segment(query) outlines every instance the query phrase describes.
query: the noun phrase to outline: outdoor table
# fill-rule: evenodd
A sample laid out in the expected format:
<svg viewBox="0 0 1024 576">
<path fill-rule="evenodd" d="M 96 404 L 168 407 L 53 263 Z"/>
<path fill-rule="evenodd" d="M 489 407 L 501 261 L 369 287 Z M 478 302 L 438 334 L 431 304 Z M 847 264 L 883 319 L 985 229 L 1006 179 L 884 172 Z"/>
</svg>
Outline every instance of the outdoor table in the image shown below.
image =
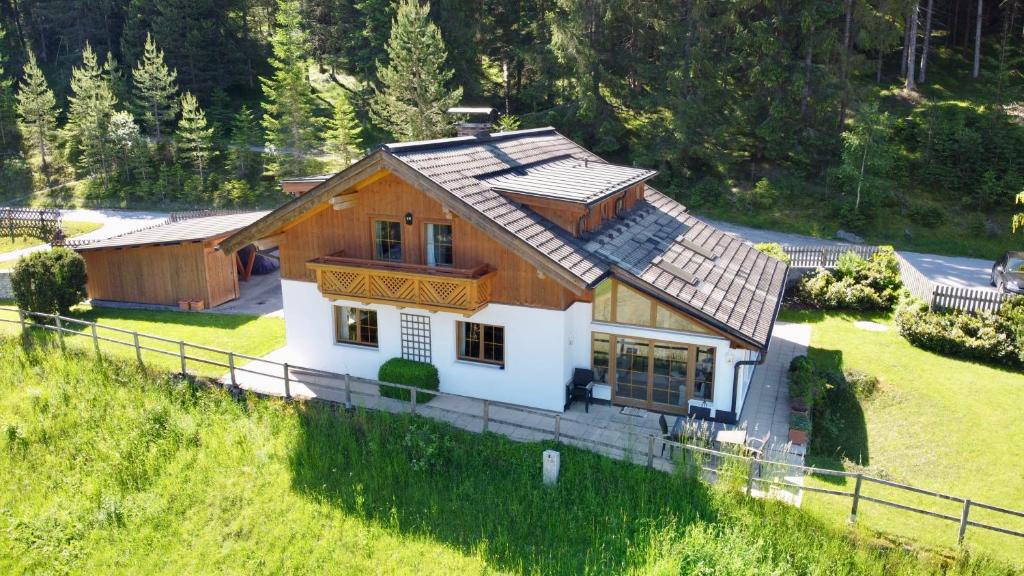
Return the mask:
<svg viewBox="0 0 1024 576">
<path fill-rule="evenodd" d="M 719 446 L 719 449 L 724 451 L 725 445 L 729 445 L 729 444 L 742 447 L 745 445 L 746 437 L 746 431 L 741 429 L 735 429 L 733 430 L 721 430 L 716 433 L 715 439 Z"/>
</svg>

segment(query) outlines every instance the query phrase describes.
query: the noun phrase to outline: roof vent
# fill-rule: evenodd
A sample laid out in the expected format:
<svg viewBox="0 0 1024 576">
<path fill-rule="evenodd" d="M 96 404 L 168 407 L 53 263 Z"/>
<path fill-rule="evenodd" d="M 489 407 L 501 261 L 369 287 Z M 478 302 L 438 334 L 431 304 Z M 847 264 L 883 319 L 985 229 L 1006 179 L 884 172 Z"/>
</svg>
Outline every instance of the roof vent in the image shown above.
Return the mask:
<svg viewBox="0 0 1024 576">
<path fill-rule="evenodd" d="M 495 109 L 487 107 L 460 107 L 448 108 L 447 113 L 461 118 L 456 124 L 456 128 L 457 136 L 461 137 L 466 136 L 484 136 L 490 133 L 493 117 Z"/>
</svg>

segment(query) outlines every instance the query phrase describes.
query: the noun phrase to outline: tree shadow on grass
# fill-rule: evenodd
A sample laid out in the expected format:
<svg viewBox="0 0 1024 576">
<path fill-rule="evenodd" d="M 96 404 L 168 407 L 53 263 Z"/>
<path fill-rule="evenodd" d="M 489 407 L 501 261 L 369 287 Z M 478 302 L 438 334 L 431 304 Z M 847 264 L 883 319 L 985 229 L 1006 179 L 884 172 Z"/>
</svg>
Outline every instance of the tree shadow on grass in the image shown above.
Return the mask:
<svg viewBox="0 0 1024 576">
<path fill-rule="evenodd" d="M 71 316 L 86 321 L 102 324 L 106 321 L 114 320 L 133 321 L 142 321 L 159 324 L 171 324 L 179 326 L 187 326 L 203 328 L 236 329 L 244 326 L 259 319 L 256 315 L 220 314 L 213 314 L 167 310 L 156 310 L 125 308 L 106 307 L 100 306 L 82 310 L 73 309 Z"/>
<path fill-rule="evenodd" d="M 547 574 L 622 573 L 631 559 L 643 558 L 644 548 L 661 529 L 681 530 L 696 520 L 714 521 L 717 514 L 704 484 L 678 475 L 670 475 L 555 443 L 516 443 L 493 434 L 471 434 L 448 425 L 413 416 L 363 412 L 339 412 L 328 406 L 314 403 L 299 408 L 301 431 L 292 457 L 293 483 L 296 489 L 318 499 L 325 499 L 349 513 L 394 532 L 444 543 L 467 554 L 481 554 L 488 565 L 507 571 Z M 551 447 L 561 452 L 561 474 L 557 486 L 543 486 L 541 479 L 542 451 Z"/>
<path fill-rule="evenodd" d="M 807 356 L 814 361 L 816 367 L 826 379 L 827 387 L 824 397 L 814 408 L 812 416 L 812 431 L 810 444 L 806 459 L 808 465 L 837 470 L 845 470 L 845 463 L 849 461 L 861 466 L 868 466 L 870 462 L 869 442 L 864 411 L 856 390 L 844 375 L 842 351 L 810 347 Z M 841 485 L 845 479 L 832 476 L 821 476 L 822 481 Z"/>
</svg>

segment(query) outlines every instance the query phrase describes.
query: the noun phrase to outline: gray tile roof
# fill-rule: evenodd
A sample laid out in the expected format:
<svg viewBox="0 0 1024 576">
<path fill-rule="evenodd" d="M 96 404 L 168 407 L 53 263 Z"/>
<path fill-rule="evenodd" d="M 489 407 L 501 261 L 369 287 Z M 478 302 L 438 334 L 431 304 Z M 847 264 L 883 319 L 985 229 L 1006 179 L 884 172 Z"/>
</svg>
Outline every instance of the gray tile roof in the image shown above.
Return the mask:
<svg viewBox="0 0 1024 576">
<path fill-rule="evenodd" d="M 506 191 L 579 203 L 589 204 L 655 176 L 656 171 L 570 157 L 540 163 L 520 168 L 505 169 L 497 174 L 479 177 L 492 188 L 500 192 Z"/>
<path fill-rule="evenodd" d="M 127 233 L 76 247 L 79 251 L 160 244 L 168 244 L 207 239 L 221 236 L 240 229 L 266 216 L 270 212 L 264 211 L 252 212 L 192 218 L 163 224 Z"/>
<path fill-rule="evenodd" d="M 384 150 L 520 238 L 557 264 L 591 286 L 601 281 L 615 266 L 682 308 L 759 347 L 766 348 L 785 283 L 786 265 L 761 253 L 743 241 L 718 230 L 687 213 L 684 206 L 649 187 L 645 201 L 621 219 L 608 222 L 588 240 L 579 240 L 528 208 L 512 202 L 491 187 L 487 176 L 526 165 L 531 166 L 555 162 L 608 163 L 550 128 L 506 133 L 488 138 L 467 137 L 383 146 Z M 540 193 L 544 181 L 533 177 L 529 185 Z M 555 184 L 561 185 L 561 173 Z"/>
</svg>

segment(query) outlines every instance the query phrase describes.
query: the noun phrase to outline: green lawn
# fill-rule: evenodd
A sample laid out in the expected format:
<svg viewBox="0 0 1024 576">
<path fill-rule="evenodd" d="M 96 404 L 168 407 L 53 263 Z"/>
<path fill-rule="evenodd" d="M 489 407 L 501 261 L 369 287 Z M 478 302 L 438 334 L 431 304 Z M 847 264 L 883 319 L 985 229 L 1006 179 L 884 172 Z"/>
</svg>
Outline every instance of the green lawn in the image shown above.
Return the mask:
<svg viewBox="0 0 1024 576">
<path fill-rule="evenodd" d="M 827 313 L 783 311 L 783 320 L 806 323 L 812 326 L 811 357 L 820 364 L 858 369 L 880 377 L 879 392 L 848 413 L 843 433 L 861 457 L 861 462 L 847 462 L 846 467 L 876 476 L 982 502 L 1024 511 L 1024 374 L 944 357 L 909 346 L 898 334 L 890 318 Z M 955 546 L 957 525 L 868 503 L 860 508 L 859 521 L 869 527 L 913 538 L 934 546 Z M 1024 540 L 970 528 L 966 540 L 970 548 L 1024 563 Z M 960 505 L 870 485 L 866 494 L 910 504 L 959 517 Z M 807 496 L 806 506 L 830 518 L 844 518 L 849 512 L 849 500 L 822 495 Z M 1024 531 L 1024 520 L 978 511 L 971 519 Z M 891 327 L 887 332 L 872 332 L 855 327 L 854 321 L 871 319 Z M 852 481 L 844 489 L 851 490 Z"/>
<path fill-rule="evenodd" d="M 84 354 L 66 357 L 52 349 L 36 347 L 26 352 L 15 338 L 0 340 L 0 573 L 151 574 L 227 573 L 232 574 L 867 574 L 1006 574 L 1006 567 L 977 559 L 948 561 L 895 547 L 776 501 L 757 501 L 677 475 L 672 476 L 555 443 L 516 443 L 494 434 L 476 435 L 411 415 L 335 411 L 324 405 L 251 398 L 240 404 L 223 392 L 174 381 L 164 374 L 143 373 L 131 362 L 96 362 Z M 558 486 L 544 486 L 540 479 L 542 450 L 557 446 L 563 457 Z"/>
<path fill-rule="evenodd" d="M 284 345 L 284 323 L 282 318 L 239 315 L 94 307 L 83 305 L 74 308 L 72 317 L 146 335 L 153 335 L 176 341 L 183 340 L 187 342 L 253 356 L 262 356 Z M 143 351 L 143 359 L 146 364 L 165 370 L 180 370 L 180 361 L 177 357 L 150 351 Z M 224 368 L 195 361 L 189 364 L 188 371 L 206 376 L 219 376 L 227 372 Z M 111 342 L 101 342 L 101 350 L 120 357 L 135 358 L 135 348 Z M 83 331 L 83 335 L 66 337 L 66 344 L 92 350 L 91 331 L 80 326 L 67 326 Z M 177 344 L 142 338 L 139 343 L 143 346 L 178 353 Z M 132 335 L 99 328 L 96 334 L 101 338 L 109 338 L 133 344 Z M 189 348 L 186 355 L 227 363 L 226 358 L 222 355 Z M 0 319 L 17 320 L 17 314 L 10 307 L 14 303 L 0 301 Z M 17 333 L 20 329 L 19 325 L 2 322 L 0 326 L 0 335 Z M 56 333 L 36 329 L 37 337 L 53 340 Z"/>
<path fill-rule="evenodd" d="M 3 234 L 3 230 L 0 230 L 0 254 L 12 251 L 36 246 L 46 242 L 49 240 L 28 236 L 17 236 L 11 237 Z M 97 230 L 102 227 L 101 223 L 92 222 L 70 221 L 66 221 L 61 223 L 65 234 L 69 238 Z"/>
</svg>

